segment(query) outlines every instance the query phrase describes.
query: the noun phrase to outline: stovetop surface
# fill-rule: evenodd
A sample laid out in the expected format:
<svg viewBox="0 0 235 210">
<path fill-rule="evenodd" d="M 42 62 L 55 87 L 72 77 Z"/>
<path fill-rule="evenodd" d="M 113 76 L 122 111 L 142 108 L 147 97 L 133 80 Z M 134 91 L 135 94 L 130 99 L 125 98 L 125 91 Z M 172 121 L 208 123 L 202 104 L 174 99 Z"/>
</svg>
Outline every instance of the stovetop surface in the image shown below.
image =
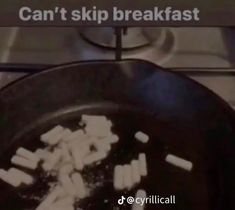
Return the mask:
<svg viewBox="0 0 235 210">
<path fill-rule="evenodd" d="M 150 61 L 154 63 L 183 73 L 211 89 L 231 104 L 235 104 L 235 56 L 232 56 L 235 50 L 235 42 L 231 37 L 231 31 L 219 28 L 164 28 L 165 34 L 163 41 L 159 47 L 159 42 L 143 48 L 123 52 L 123 58 L 138 58 Z M 0 28 L 1 39 L 0 42 L 0 88 L 21 77 L 46 67 L 57 64 L 78 61 L 91 60 L 114 59 L 115 55 L 114 51 L 95 46 L 83 39 L 80 35 L 82 28 Z M 16 72 L 9 72 L 9 63 L 22 64 L 13 66 Z M 12 65 L 10 65 L 10 70 L 12 70 Z M 22 67 L 22 72 L 18 69 Z M 26 68 L 24 64 L 28 64 Z"/>
<path fill-rule="evenodd" d="M 224 28 L 179 28 L 160 28 L 164 33 L 157 34 L 156 42 L 152 42 L 149 46 L 123 52 L 123 58 L 137 58 L 144 59 L 165 67 L 190 68 L 194 67 L 205 68 L 228 68 L 235 67 L 235 58 L 234 54 L 235 48 L 234 31 Z M 0 63 L 56 64 L 84 60 L 114 59 L 115 55 L 114 50 L 98 47 L 88 42 L 80 35 L 85 30 L 82 28 L 57 28 L 53 27 L 33 28 L 0 28 L 0 33 L 1 37 L 0 44 Z"/>
</svg>

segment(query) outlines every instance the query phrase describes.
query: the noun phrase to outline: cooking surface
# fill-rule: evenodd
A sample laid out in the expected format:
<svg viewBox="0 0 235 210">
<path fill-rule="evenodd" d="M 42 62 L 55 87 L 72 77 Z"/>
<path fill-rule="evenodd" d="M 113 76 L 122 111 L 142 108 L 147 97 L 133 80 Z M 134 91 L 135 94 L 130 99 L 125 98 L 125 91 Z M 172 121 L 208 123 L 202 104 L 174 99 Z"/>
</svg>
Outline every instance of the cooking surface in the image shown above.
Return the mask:
<svg viewBox="0 0 235 210">
<path fill-rule="evenodd" d="M 154 195 L 165 196 L 176 195 L 176 205 L 160 205 L 160 208 L 153 205 L 146 205 L 146 210 L 154 210 L 158 209 L 165 210 L 176 210 L 180 209 L 201 210 L 207 210 L 213 206 L 217 206 L 217 197 L 220 193 L 220 189 L 215 180 L 217 179 L 215 174 L 211 175 L 205 173 L 206 163 L 201 157 L 205 155 L 204 150 L 205 145 L 203 139 L 199 136 L 189 131 L 186 132 L 160 121 L 153 120 L 149 116 L 130 110 L 115 110 L 110 109 L 108 116 L 112 121 L 114 125 L 113 131 L 120 137 L 119 142 L 113 146 L 111 152 L 106 159 L 102 161 L 100 165 L 90 166 L 83 171 L 82 175 L 89 183 L 91 188 L 94 188 L 90 197 L 83 200 L 78 207 L 88 210 L 95 210 L 100 209 L 104 210 L 115 209 L 119 210 L 117 203 L 118 199 L 122 196 L 134 196 L 137 189 L 145 189 L 148 195 Z M 3 194 L 0 198 L 0 210 L 2 205 L 9 210 L 15 210 L 16 202 L 19 209 L 23 209 L 32 210 L 39 205 L 41 197 L 46 194 L 49 188 L 48 184 L 53 182 L 55 178 L 46 176 L 40 169 L 32 173 L 36 179 L 36 183 L 31 187 L 15 190 L 4 183 L 0 184 Z M 39 139 L 40 135 L 52 127 L 58 124 L 74 129 L 77 127 L 82 109 L 66 116 L 62 115 L 43 123 L 39 126 L 22 135 L 11 148 L 9 152 L 5 153 L 4 157 L 1 162 L 1 166 L 9 167 L 8 163 L 10 158 L 14 153 L 15 148 L 22 146 L 33 151 L 44 146 Z M 140 184 L 129 191 L 124 191 L 118 192 L 113 189 L 113 173 L 115 165 L 126 164 L 138 157 L 138 153 L 146 152 L 148 168 L 148 176 L 143 178 Z M 165 162 L 165 156 L 169 153 L 173 153 L 186 158 L 194 163 L 195 170 L 188 172 L 173 166 Z M 133 137 L 136 130 L 142 130 L 149 134 L 151 141 L 145 145 L 136 141 Z M 130 210 L 132 206 L 126 204 L 120 209 L 125 210 Z M 107 110 L 102 110 L 96 109 L 97 113 L 107 113 Z M 181 144 L 187 145 L 185 150 L 182 150 Z M 94 170 L 98 175 L 94 177 Z M 89 109 L 84 111 L 89 114 Z M 212 183 L 206 180 L 214 180 Z M 94 187 L 98 182 L 98 187 Z M 11 202 L 14 197 L 14 203 Z M 187 139 L 191 139 L 190 143 Z"/>
<path fill-rule="evenodd" d="M 232 117 L 228 114 L 231 110 L 212 94 L 185 79 L 168 72 L 159 69 L 147 62 L 133 61 L 121 61 L 123 62 L 87 63 L 80 65 L 72 65 L 32 77 L 1 93 L 2 118 L 6 120 L 0 126 L 3 145 L 1 147 L 2 152 L 7 151 L 15 152 L 14 146 L 18 147 L 20 143 L 25 143 L 36 139 L 34 135 L 38 135 L 48 130 L 52 123 L 56 125 L 64 122 L 66 127 L 71 127 L 66 122 L 82 113 L 107 114 L 114 111 L 118 116 L 111 116 L 122 132 L 118 132 L 118 127 L 116 132 L 120 135 L 130 133 L 129 125 L 138 122 L 133 127 L 139 130 L 140 127 L 154 139 L 150 146 L 146 145 L 146 151 L 150 157 L 158 157 L 159 161 L 151 161 L 150 166 L 150 176 L 156 178 L 159 182 L 155 181 L 161 188 L 160 194 L 168 193 L 173 191 L 182 202 L 186 194 L 186 208 L 191 209 L 191 205 L 199 203 L 198 209 L 209 209 L 206 204 L 202 208 L 200 202 L 190 199 L 191 192 L 196 196 L 192 198 L 204 198 L 203 202 L 212 201 L 213 205 L 219 206 L 213 202 L 221 191 L 225 194 L 221 198 L 221 204 L 230 206 L 234 204 L 225 198 L 234 191 L 232 179 L 233 175 L 234 161 L 230 156 L 234 145 L 234 138 Z M 193 162 L 194 168 L 190 176 L 184 175 L 165 167 L 161 157 L 164 151 L 170 152 Z M 149 193 L 154 194 L 156 185 L 146 182 L 146 186 L 150 186 Z M 166 180 L 166 174 L 171 174 L 177 182 Z M 141 117 L 143 110 L 148 110 L 146 119 Z M 207 186 L 206 182 L 213 186 L 206 189 L 197 188 L 201 186 Z M 216 185 L 218 176 L 221 176 L 221 184 Z M 121 67 L 130 71 L 118 71 Z M 47 87 L 47 91 L 42 91 L 41 87 Z M 103 102 L 104 98 L 112 103 Z M 22 101 L 25 105 L 18 108 Z M 214 191 L 206 194 L 207 189 Z M 190 185 L 195 178 L 195 185 Z M 10 127 L 13 118 L 15 123 Z M 159 151 L 156 155 L 155 146 Z M 175 183 L 177 188 L 171 188 Z M 10 143 L 6 139 L 13 139 Z M 209 195 L 209 199 L 202 195 Z M 203 174 L 209 174 L 205 178 Z M 180 209 L 176 205 L 174 209 Z M 231 161 L 225 162 L 227 158 Z M 81 71 L 76 71 L 81 67 Z M 41 126 L 45 126 L 43 131 Z M 156 167 L 155 163 L 161 167 Z M 163 173 L 158 172 L 163 169 Z M 183 185 L 185 182 L 190 184 Z M 162 94 L 166 92 L 171 94 Z M 75 89 L 78 91 L 70 91 Z M 128 102 L 128 106 L 124 105 Z"/>
</svg>

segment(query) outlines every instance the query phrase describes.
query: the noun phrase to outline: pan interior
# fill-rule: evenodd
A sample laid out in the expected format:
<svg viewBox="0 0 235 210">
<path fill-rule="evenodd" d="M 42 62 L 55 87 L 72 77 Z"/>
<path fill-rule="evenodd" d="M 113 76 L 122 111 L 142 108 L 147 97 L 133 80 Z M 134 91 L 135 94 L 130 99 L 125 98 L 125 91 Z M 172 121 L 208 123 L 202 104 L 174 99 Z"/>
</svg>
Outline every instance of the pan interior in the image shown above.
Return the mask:
<svg viewBox="0 0 235 210">
<path fill-rule="evenodd" d="M 50 129 L 54 126 L 59 124 L 74 130 L 79 128 L 78 122 L 79 122 L 82 114 L 91 114 L 106 115 L 114 123 L 113 132 L 119 135 L 120 140 L 112 149 L 108 156 L 101 164 L 87 167 L 82 174 L 93 189 L 91 196 L 79 203 L 78 207 L 87 210 L 95 210 L 100 209 L 104 210 L 115 209 L 119 209 L 117 201 L 122 195 L 127 196 L 134 196 L 137 189 L 145 189 L 148 195 L 158 195 L 163 197 L 172 195 L 176 196 L 176 205 L 161 205 L 147 204 L 146 209 L 151 210 L 163 210 L 167 209 L 176 210 L 205 210 L 214 209 L 218 197 L 220 192 L 217 175 L 208 173 L 207 161 L 205 161 L 206 151 L 203 138 L 200 134 L 186 128 L 177 128 L 177 126 L 153 116 L 151 114 L 134 109 L 133 107 L 115 106 L 110 105 L 105 107 L 87 107 L 83 109 L 76 107 L 70 108 L 50 114 L 29 126 L 25 131 L 18 134 L 0 160 L 0 165 L 5 168 L 9 168 L 11 165 L 9 161 L 11 157 L 15 152 L 16 148 L 22 146 L 32 151 L 44 146 L 39 139 L 40 135 Z M 44 196 L 49 188 L 48 183 L 53 182 L 53 178 L 47 176 L 39 169 L 35 171 L 27 171 L 36 178 L 35 185 L 28 187 L 22 187 L 18 189 L 12 188 L 0 181 L 0 209 L 15 210 L 33 210 L 40 203 L 40 199 Z M 149 174 L 146 178 L 142 178 L 142 183 L 129 192 L 116 192 L 113 188 L 113 174 L 114 166 L 118 164 L 128 164 L 131 160 L 136 159 L 141 152 L 146 153 Z M 194 165 L 192 172 L 188 172 L 173 166 L 165 162 L 165 156 L 170 153 L 188 160 L 192 161 Z M 135 132 L 141 130 L 150 135 L 150 141 L 146 144 L 139 143 L 133 137 Z M 131 206 L 126 204 L 120 209 L 131 209 Z M 100 183 L 98 187 L 94 187 L 96 183 Z"/>
</svg>

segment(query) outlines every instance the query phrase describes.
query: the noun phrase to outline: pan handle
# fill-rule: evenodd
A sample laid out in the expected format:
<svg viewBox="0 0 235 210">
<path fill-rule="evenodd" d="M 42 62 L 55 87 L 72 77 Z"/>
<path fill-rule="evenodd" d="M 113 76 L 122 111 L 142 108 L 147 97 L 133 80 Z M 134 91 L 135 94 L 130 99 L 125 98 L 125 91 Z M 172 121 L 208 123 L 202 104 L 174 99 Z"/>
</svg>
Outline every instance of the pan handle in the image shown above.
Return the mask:
<svg viewBox="0 0 235 210">
<path fill-rule="evenodd" d="M 118 61 L 122 60 L 122 35 L 125 34 L 126 34 L 127 30 L 127 28 L 123 27 L 115 27 L 116 43 L 115 58 Z"/>
</svg>

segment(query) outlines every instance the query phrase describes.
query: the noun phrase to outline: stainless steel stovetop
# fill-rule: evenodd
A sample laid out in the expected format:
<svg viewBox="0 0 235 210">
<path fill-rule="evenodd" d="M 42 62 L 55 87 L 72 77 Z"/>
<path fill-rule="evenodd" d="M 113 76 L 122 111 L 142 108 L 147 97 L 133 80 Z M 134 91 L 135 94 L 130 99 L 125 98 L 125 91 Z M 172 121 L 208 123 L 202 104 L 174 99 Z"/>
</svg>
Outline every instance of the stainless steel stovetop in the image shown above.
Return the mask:
<svg viewBox="0 0 235 210">
<path fill-rule="evenodd" d="M 136 58 L 148 60 L 164 67 L 171 68 L 176 71 L 179 71 L 196 80 L 211 89 L 231 104 L 235 106 L 235 33 L 234 29 L 216 28 L 157 28 L 158 33 L 151 44 L 143 47 L 123 51 L 123 58 Z M 50 64 L 50 65 L 83 60 L 110 59 L 114 59 L 115 55 L 115 50 L 99 47 L 86 40 L 80 35 L 85 29 L 83 28 L 0 28 L 0 32 L 1 38 L 0 43 L 0 88 L 14 80 L 23 76 L 28 73 L 19 72 L 15 73 L 4 72 L 9 63 L 20 64 Z M 91 38 L 98 36 L 99 29 L 94 29 Z M 136 34 L 128 33 L 131 34 L 130 39 L 136 38 Z M 109 36 L 109 42 L 113 42 L 113 37 Z M 127 42 L 129 37 L 123 38 Z M 108 28 L 104 30 L 112 30 Z M 141 41 L 141 37 L 137 34 Z M 7 64 L 6 66 L 1 64 Z"/>
</svg>

